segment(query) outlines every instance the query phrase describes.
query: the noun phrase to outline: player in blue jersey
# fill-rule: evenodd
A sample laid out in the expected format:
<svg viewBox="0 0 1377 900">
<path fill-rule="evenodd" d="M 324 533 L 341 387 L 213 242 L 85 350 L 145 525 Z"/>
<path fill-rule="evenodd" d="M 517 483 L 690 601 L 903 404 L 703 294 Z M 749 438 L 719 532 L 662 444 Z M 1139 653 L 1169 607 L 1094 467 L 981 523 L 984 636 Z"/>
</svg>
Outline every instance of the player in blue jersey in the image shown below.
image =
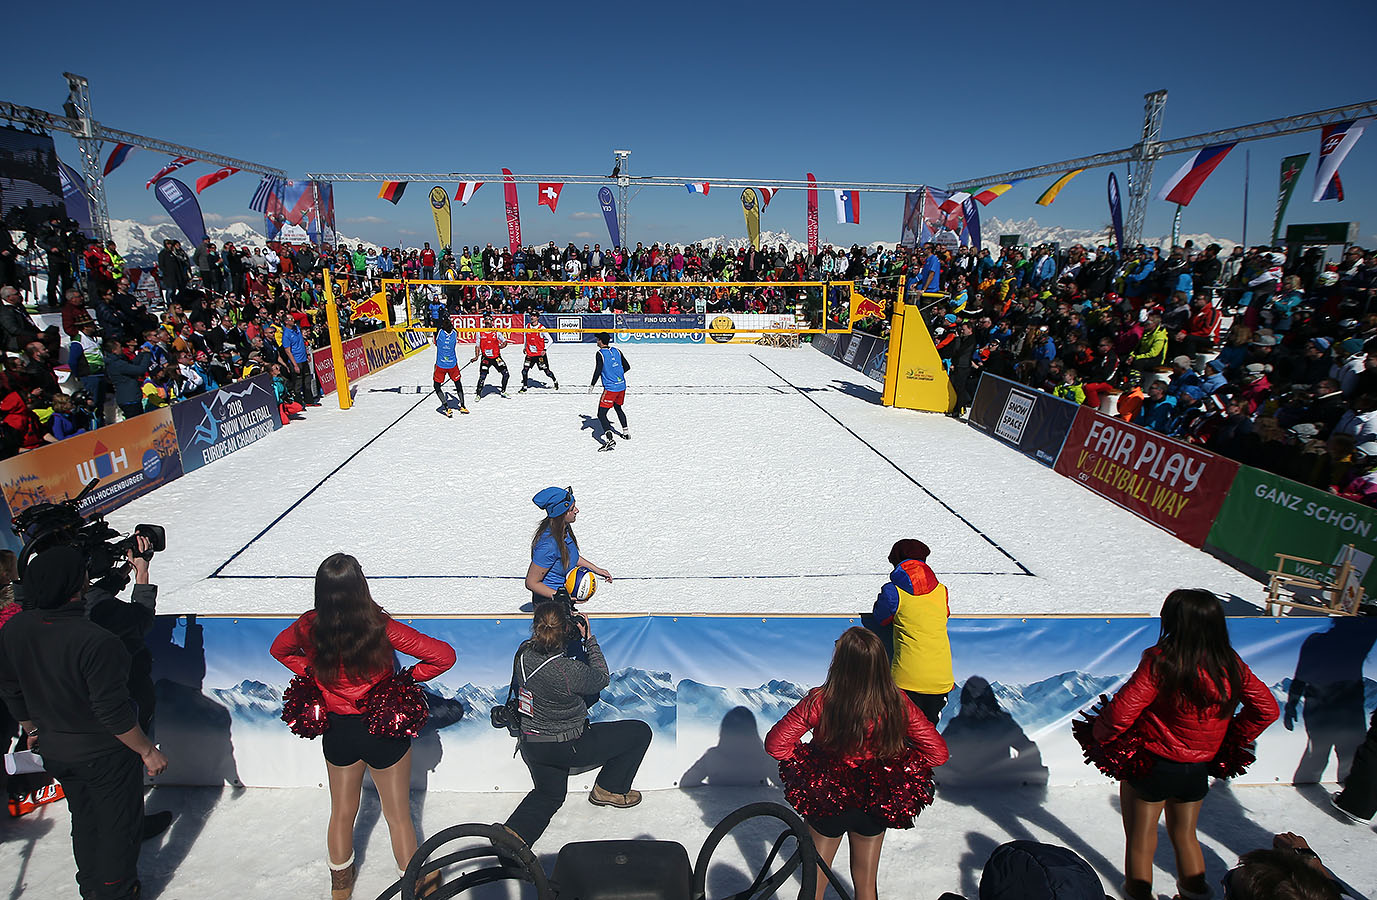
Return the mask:
<svg viewBox="0 0 1377 900">
<path fill-rule="evenodd" d="M 460 377 L 461 370 L 457 361 L 457 349 L 458 336 L 454 329 L 452 318 L 447 314 L 439 316 L 437 329 L 433 339 L 437 352 L 433 375 L 434 391 L 441 401 L 444 415 L 452 418 L 453 413 L 443 388 L 445 377 L 451 378 L 458 393 L 459 407 L 461 414 L 468 414 L 464 399 L 464 393 Z"/>
<path fill-rule="evenodd" d="M 612 336 L 603 331 L 596 336 L 598 349 L 595 359 L 595 367 L 590 384 L 590 393 L 601 377 L 603 388 L 597 415 L 603 429 L 601 437 L 602 445 L 600 452 L 616 448 L 608 415 L 608 410 L 615 410 L 621 425 L 621 438 L 629 440 L 629 430 L 623 409 L 626 387 L 625 374 L 631 366 L 619 349 L 611 346 Z"/>
<path fill-rule="evenodd" d="M 536 494 L 531 500 L 547 514 L 535 531 L 531 545 L 531 561 L 524 584 L 532 594 L 532 603 L 538 603 L 553 599 L 573 606 L 564 584 L 568 571 L 577 566 L 583 566 L 610 583 L 610 573 L 582 556 L 572 528 L 578 514 L 572 488 L 549 487 Z"/>
</svg>

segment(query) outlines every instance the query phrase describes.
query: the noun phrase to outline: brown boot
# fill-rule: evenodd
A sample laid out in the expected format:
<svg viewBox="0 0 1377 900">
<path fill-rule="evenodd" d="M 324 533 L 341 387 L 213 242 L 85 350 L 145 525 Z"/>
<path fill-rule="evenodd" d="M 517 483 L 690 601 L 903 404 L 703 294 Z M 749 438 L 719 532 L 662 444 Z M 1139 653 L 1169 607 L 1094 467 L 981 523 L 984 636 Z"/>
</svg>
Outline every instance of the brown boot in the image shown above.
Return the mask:
<svg viewBox="0 0 1377 900">
<path fill-rule="evenodd" d="M 350 857 L 345 863 L 338 864 L 327 860 L 331 876 L 331 900 L 351 900 L 356 876 L 355 857 L 352 853 Z"/>
<path fill-rule="evenodd" d="M 625 794 L 613 793 L 604 789 L 595 782 L 588 799 L 591 804 L 598 806 L 607 806 L 619 808 L 629 808 L 638 805 L 642 799 L 641 792 L 634 790 L 628 790 Z"/>
</svg>

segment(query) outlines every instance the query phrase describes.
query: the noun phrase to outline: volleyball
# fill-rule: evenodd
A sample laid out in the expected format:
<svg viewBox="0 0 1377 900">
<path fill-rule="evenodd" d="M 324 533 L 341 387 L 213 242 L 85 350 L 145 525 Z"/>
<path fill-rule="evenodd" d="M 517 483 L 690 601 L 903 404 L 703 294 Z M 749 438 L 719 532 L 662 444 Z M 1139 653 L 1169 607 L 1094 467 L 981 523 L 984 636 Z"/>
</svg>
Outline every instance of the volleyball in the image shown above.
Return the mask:
<svg viewBox="0 0 1377 900">
<path fill-rule="evenodd" d="M 596 592 L 599 581 L 597 575 L 586 567 L 577 566 L 568 573 L 565 580 L 565 587 L 571 598 L 577 602 L 582 602 L 591 598 Z"/>
</svg>

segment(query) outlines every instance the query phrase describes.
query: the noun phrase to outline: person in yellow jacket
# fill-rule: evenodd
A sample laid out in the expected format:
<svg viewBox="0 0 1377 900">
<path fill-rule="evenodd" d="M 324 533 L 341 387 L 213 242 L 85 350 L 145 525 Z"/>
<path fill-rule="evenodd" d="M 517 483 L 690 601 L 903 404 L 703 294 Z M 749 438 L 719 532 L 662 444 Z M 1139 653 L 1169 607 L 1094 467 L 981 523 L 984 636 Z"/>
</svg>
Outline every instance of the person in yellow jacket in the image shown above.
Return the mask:
<svg viewBox="0 0 1377 900">
<path fill-rule="evenodd" d="M 1140 374 L 1144 374 L 1164 365 L 1168 349 L 1168 333 L 1162 322 L 1162 316 L 1154 311 L 1148 315 L 1145 331 L 1137 347 L 1131 354 L 1131 364 Z"/>
<path fill-rule="evenodd" d="M 927 563 L 930 551 L 926 544 L 916 539 L 904 539 L 893 544 L 888 560 L 893 567 L 889 581 L 880 591 L 873 609 L 876 625 L 893 627 L 892 673 L 897 686 L 904 691 L 932 724 L 936 725 L 954 684 L 953 668 L 947 626 L 950 615 L 948 593 Z"/>
</svg>

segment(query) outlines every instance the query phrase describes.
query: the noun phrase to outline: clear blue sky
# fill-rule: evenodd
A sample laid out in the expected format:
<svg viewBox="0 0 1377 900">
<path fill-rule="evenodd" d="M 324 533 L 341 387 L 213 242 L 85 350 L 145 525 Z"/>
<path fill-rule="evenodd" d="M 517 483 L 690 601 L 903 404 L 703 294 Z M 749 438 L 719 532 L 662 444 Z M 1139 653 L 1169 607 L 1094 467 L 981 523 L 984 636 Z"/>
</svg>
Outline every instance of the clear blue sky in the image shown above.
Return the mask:
<svg viewBox="0 0 1377 900">
<path fill-rule="evenodd" d="M 821 179 L 935 184 L 1129 146 L 1139 138 L 1144 92 L 1168 89 L 1164 136 L 1174 137 L 1358 102 L 1377 95 L 1371 52 L 1377 28 L 1371 0 L 1341 0 L 1308 6 L 1277 2 L 1140 6 L 988 2 L 980 5 L 755 3 L 639 4 L 344 3 L 328 4 L 13 4 L 5 16 L 9 34 L 3 99 L 56 111 L 65 98 L 64 70 L 89 77 L 96 118 L 111 126 L 274 165 L 300 178 L 307 171 L 486 171 L 603 173 L 610 171 L 612 148 L 631 148 L 633 173 L 798 179 L 811 170 Z M 1309 203 L 1319 132 L 1239 145 L 1183 213 L 1183 231 L 1240 238 L 1245 148 L 1251 151 L 1250 243 L 1270 230 L 1280 159 L 1292 153 L 1312 153 L 1286 221 L 1360 221 L 1363 243 L 1377 245 L 1377 129 L 1371 129 L 1340 170 L 1349 200 Z M 646 188 L 632 203 L 631 240 L 685 240 L 744 231 L 738 190 L 692 196 L 682 189 Z M 336 185 L 337 216 L 342 233 L 391 242 L 435 238 L 425 184 L 414 183 L 398 208 L 376 197 L 378 185 Z M 1021 183 L 984 214 L 1092 230 L 1107 223 L 1104 169 L 1082 173 L 1047 210 L 1032 203 L 1049 181 Z M 608 242 L 593 186 L 566 187 L 556 216 L 535 204 L 535 186 L 521 188 L 524 239 Z M 860 226 L 837 226 L 830 193 L 821 198 L 821 239 L 841 244 L 898 238 L 901 196 L 865 193 Z M 163 213 L 144 183 L 167 157 L 141 150 L 107 180 L 111 216 L 151 222 Z M 493 183 L 453 215 L 456 244 L 506 241 L 501 186 Z M 201 198 L 210 225 L 253 216 L 246 208 L 258 178 L 245 172 L 209 189 Z M 785 191 L 766 210 L 761 227 L 804 236 L 805 195 Z M 1169 231 L 1172 206 L 1151 203 L 1147 234 Z M 1159 162 L 1154 189 L 1184 157 Z M 59 154 L 75 165 L 75 146 L 60 137 Z M 188 184 L 211 167 L 185 169 Z"/>
</svg>

